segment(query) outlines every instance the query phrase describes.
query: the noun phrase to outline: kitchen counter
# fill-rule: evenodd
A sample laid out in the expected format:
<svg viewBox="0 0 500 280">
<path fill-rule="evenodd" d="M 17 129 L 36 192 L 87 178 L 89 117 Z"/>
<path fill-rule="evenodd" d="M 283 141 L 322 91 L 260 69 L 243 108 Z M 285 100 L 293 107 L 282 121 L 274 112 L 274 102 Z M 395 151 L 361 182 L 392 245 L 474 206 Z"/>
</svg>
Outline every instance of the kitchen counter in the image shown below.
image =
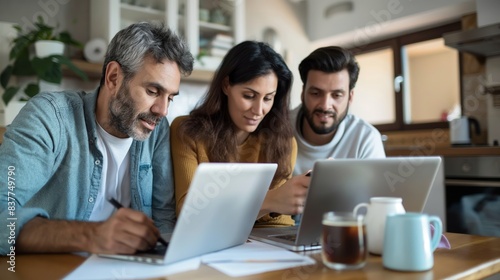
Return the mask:
<svg viewBox="0 0 500 280">
<path fill-rule="evenodd" d="M 446 147 L 420 146 L 389 146 L 391 147 L 386 147 L 385 151 L 387 156 L 444 156 L 448 157 L 471 156 L 496 156 L 500 155 L 500 146 L 475 146 L 453 147 L 450 146 Z"/>
</svg>

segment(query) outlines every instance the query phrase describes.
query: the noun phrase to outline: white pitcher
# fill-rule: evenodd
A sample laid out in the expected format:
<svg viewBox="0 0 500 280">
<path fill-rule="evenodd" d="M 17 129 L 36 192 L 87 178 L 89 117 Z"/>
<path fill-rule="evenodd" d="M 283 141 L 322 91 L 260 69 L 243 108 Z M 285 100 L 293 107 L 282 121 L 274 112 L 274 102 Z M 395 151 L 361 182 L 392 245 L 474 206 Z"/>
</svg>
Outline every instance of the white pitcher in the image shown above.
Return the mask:
<svg viewBox="0 0 500 280">
<path fill-rule="evenodd" d="M 361 203 L 355 206 L 353 211 L 355 215 L 362 207 L 367 207 L 367 213 L 365 218 L 366 222 L 368 250 L 371 253 L 381 255 L 383 250 L 385 224 L 387 215 L 392 214 L 398 214 L 406 212 L 402 204 L 402 198 L 398 197 L 372 197 L 370 200 L 370 204 L 366 203 Z"/>
</svg>

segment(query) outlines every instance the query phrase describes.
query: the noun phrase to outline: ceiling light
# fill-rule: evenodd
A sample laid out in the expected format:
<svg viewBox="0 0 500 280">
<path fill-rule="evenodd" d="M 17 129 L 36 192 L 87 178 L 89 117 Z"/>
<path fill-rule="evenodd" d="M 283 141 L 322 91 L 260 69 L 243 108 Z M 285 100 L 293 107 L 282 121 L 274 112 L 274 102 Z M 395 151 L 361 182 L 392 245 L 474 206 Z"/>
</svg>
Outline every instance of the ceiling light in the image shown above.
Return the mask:
<svg viewBox="0 0 500 280">
<path fill-rule="evenodd" d="M 349 1 L 344 1 L 346 2 L 342 2 L 331 5 L 325 9 L 325 13 L 324 14 L 325 18 L 328 18 L 340 13 L 352 12 L 354 10 L 354 6 L 353 2 Z"/>
</svg>

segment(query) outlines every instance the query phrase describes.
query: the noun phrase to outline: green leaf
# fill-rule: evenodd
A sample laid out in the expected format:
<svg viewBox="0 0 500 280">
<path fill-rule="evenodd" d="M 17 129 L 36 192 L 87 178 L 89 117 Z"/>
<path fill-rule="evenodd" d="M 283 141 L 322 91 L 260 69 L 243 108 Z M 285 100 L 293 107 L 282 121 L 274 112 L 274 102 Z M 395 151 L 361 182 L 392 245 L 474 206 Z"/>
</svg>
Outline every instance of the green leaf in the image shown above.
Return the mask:
<svg viewBox="0 0 500 280">
<path fill-rule="evenodd" d="M 36 27 L 36 28 L 33 32 L 35 39 L 35 41 L 44 40 L 52 40 L 54 39 L 53 32 L 54 28 L 45 24 L 43 18 L 40 16 L 38 16 L 37 20 L 38 21 L 34 23 Z"/>
<path fill-rule="evenodd" d="M 32 61 L 32 65 L 38 77 L 42 80 L 52 83 L 60 84 L 62 79 L 61 63 L 60 65 L 58 61 L 55 54 L 50 56 L 41 58 L 34 57 Z"/>
<path fill-rule="evenodd" d="M 79 48 L 83 48 L 83 44 L 77 41 L 72 38 L 69 32 L 65 31 L 64 31 L 59 34 L 59 36 L 55 39 L 62 42 L 68 45 L 72 45 L 77 47 Z"/>
<path fill-rule="evenodd" d="M 35 41 L 29 37 L 25 35 L 15 38 L 13 42 L 14 44 L 11 50 L 9 55 L 9 59 L 12 60 L 19 59 L 20 56 L 24 55 L 24 53 L 29 53 L 29 46 Z"/>
<path fill-rule="evenodd" d="M 29 53 L 27 49 L 18 57 L 18 58 L 14 63 L 13 68 L 12 75 L 21 76 L 28 76 L 35 75 L 35 72 L 29 59 Z"/>
<path fill-rule="evenodd" d="M 6 89 L 8 85 L 10 78 L 12 74 L 13 67 L 12 65 L 8 65 L 2 72 L 0 75 L 0 83 L 3 88 Z"/>
<path fill-rule="evenodd" d="M 13 28 L 17 30 L 18 33 L 22 33 L 22 27 L 21 26 L 16 24 L 16 25 L 13 26 Z"/>
<path fill-rule="evenodd" d="M 88 78 L 86 74 L 72 63 L 71 60 L 64 56 L 60 55 L 54 55 L 53 57 L 58 59 L 60 64 L 65 65 L 72 71 L 85 81 L 88 81 Z"/>
<path fill-rule="evenodd" d="M 11 87 L 7 88 L 2 97 L 3 101 L 4 101 L 5 105 L 9 105 L 8 104 L 14 96 L 15 96 L 19 89 L 18 87 Z"/>
<path fill-rule="evenodd" d="M 40 92 L 40 88 L 38 84 L 35 84 L 31 83 L 29 84 L 28 84 L 24 91 L 29 97 L 33 97 Z"/>
<path fill-rule="evenodd" d="M 36 74 L 39 74 L 44 72 L 51 66 L 49 65 L 53 63 L 51 56 L 41 57 L 36 57 L 35 55 L 31 61 L 32 65 L 36 72 Z"/>
</svg>

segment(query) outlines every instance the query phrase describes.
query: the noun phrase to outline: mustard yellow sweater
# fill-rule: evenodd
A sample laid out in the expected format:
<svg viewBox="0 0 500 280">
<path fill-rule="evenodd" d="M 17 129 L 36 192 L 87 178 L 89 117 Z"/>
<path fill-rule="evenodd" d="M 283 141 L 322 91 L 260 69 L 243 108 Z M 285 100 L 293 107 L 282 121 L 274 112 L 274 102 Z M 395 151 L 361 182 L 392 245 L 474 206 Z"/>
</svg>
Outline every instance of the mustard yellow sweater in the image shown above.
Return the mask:
<svg viewBox="0 0 500 280">
<path fill-rule="evenodd" d="M 184 116 L 175 118 L 170 127 L 171 149 L 174 171 L 176 206 L 176 212 L 178 216 L 181 209 L 191 181 L 192 181 L 195 171 L 198 165 L 203 162 L 209 162 L 207 150 L 204 144 L 200 143 L 196 143 L 192 140 L 179 135 L 179 126 L 188 116 Z M 240 155 L 240 162 L 253 163 L 266 162 L 262 159 L 266 156 L 261 153 L 261 143 L 257 137 L 250 137 L 239 147 Z M 293 219 L 288 215 L 270 215 L 268 214 L 258 219 L 255 223 L 255 227 L 266 227 L 287 226 L 294 225 Z M 292 147 L 291 166 L 291 170 L 293 170 L 297 154 L 297 145 L 295 139 L 292 138 L 293 143 Z M 270 186 L 271 189 L 279 187 L 285 183 L 285 179 L 276 186 Z M 249 150 L 256 152 L 248 153 Z"/>
</svg>

